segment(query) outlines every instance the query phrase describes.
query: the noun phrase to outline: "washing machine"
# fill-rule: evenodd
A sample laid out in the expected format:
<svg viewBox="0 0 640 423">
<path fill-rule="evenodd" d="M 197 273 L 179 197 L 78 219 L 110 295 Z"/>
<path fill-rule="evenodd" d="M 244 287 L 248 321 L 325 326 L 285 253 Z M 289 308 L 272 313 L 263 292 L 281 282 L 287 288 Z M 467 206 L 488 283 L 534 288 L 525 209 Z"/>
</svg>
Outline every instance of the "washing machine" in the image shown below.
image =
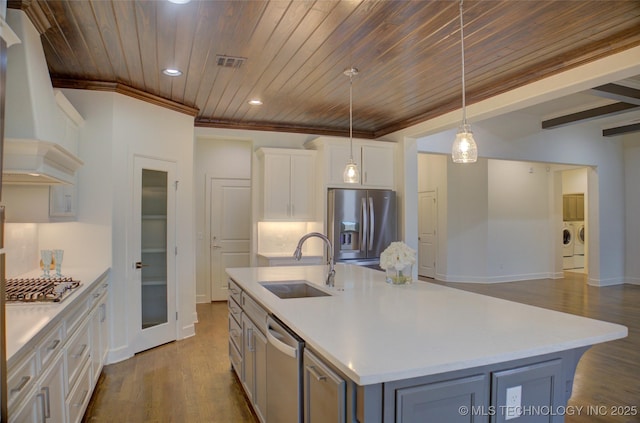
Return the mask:
<svg viewBox="0 0 640 423">
<path fill-rule="evenodd" d="M 575 267 L 574 262 L 574 251 L 575 237 L 574 226 L 572 222 L 565 221 L 563 224 L 562 234 L 563 250 L 563 269 L 572 269 Z"/>
<path fill-rule="evenodd" d="M 584 268 L 585 264 L 585 226 L 584 222 L 580 221 L 578 222 L 573 222 L 574 228 L 574 268 L 579 269 Z"/>
</svg>

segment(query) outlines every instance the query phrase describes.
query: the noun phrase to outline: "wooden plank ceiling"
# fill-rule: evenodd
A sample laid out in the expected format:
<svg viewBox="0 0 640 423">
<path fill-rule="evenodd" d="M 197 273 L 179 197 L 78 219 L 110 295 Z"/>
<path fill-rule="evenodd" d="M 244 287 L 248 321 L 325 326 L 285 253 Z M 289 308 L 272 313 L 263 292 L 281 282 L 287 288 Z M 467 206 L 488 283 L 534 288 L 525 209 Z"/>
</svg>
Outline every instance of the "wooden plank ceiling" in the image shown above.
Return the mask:
<svg viewBox="0 0 640 423">
<path fill-rule="evenodd" d="M 461 68 L 458 1 L 305 0 L 281 1 L 247 1 L 197 0 L 181 5 L 164 0 L 70 0 L 9 0 L 9 7 L 24 9 L 40 32 L 54 86 L 117 91 L 194 115 L 196 125 L 348 136 L 349 120 L 349 79 L 342 72 L 355 65 L 361 72 L 353 81 L 354 137 L 376 138 L 461 107 Z M 468 1 L 464 3 L 467 105 L 576 66 L 640 45 L 640 1 Z M 240 68 L 218 66 L 217 55 L 246 58 Z M 182 76 L 172 78 L 161 74 L 164 67 L 180 68 Z M 261 98 L 263 106 L 249 106 L 249 99 Z"/>
</svg>

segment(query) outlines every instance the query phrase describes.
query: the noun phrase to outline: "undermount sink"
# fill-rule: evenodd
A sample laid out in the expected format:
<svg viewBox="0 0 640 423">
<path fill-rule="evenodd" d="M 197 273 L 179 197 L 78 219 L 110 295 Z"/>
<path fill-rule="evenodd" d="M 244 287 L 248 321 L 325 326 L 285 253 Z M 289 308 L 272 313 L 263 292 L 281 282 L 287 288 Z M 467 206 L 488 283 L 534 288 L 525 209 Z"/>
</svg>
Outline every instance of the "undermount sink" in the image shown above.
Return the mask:
<svg viewBox="0 0 640 423">
<path fill-rule="evenodd" d="M 310 282 L 303 280 L 292 280 L 288 281 L 278 281 L 260 282 L 260 285 L 275 295 L 282 299 L 302 298 L 329 296 L 331 295 L 313 286 Z"/>
</svg>

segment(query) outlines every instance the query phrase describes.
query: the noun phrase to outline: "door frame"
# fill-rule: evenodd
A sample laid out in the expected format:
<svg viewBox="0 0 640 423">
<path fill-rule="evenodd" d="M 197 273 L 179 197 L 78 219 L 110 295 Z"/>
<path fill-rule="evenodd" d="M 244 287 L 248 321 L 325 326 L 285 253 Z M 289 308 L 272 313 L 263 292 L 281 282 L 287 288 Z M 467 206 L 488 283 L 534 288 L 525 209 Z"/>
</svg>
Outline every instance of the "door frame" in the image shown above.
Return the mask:
<svg viewBox="0 0 640 423">
<path fill-rule="evenodd" d="M 245 181 L 249 184 L 250 196 L 250 207 L 252 208 L 251 202 L 253 201 L 253 187 L 251 178 L 218 177 L 210 173 L 205 173 L 205 209 L 204 213 L 205 225 L 205 233 L 207 237 L 205 251 L 206 249 L 206 262 L 207 268 L 206 273 L 208 280 L 206 294 L 208 303 L 213 301 L 212 274 L 211 245 L 212 236 L 211 217 L 211 196 L 212 180 L 231 181 Z M 253 240 L 253 230 L 250 230 L 249 239 L 249 255 L 251 258 L 251 248 Z"/>
<path fill-rule="evenodd" d="M 177 161 L 162 158 L 134 153 L 132 157 L 131 174 L 131 207 L 130 211 L 131 223 L 126 235 L 127 257 L 128 262 L 126 275 L 128 300 L 127 306 L 129 318 L 128 331 L 128 344 L 131 356 L 137 353 L 179 339 L 178 310 L 179 287 L 177 281 L 177 258 L 175 254 L 169 254 L 172 250 L 176 251 L 177 245 Z M 141 302 L 141 273 L 136 267 L 135 263 L 142 260 L 141 255 L 140 235 L 141 223 L 139 214 L 141 210 L 136 195 L 141 188 L 141 180 L 138 180 L 138 167 L 146 169 L 164 171 L 168 173 L 167 177 L 168 191 L 168 211 L 171 206 L 174 224 L 170 225 L 167 219 L 167 258 L 173 258 L 167 261 L 167 324 L 173 326 L 173 331 L 169 327 L 167 334 L 160 343 L 150 344 L 142 331 Z"/>
</svg>

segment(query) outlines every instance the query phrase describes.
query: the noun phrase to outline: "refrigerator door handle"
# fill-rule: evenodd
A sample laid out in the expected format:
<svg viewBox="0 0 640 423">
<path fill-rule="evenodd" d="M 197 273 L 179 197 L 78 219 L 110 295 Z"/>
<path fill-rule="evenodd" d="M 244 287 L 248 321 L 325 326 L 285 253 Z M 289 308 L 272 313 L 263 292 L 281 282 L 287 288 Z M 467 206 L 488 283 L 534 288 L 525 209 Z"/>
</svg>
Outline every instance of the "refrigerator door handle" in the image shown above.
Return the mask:
<svg viewBox="0 0 640 423">
<path fill-rule="evenodd" d="M 370 219 L 369 234 L 369 238 L 368 251 L 372 251 L 374 243 L 374 237 L 375 219 L 375 215 L 373 199 L 372 197 L 369 197 L 369 205 Z"/>
<path fill-rule="evenodd" d="M 360 250 L 366 252 L 368 243 L 367 242 L 367 234 L 369 226 L 367 208 L 366 199 L 362 197 L 361 206 L 361 212 L 363 224 L 360 233 L 361 242 L 360 243 Z"/>
</svg>

